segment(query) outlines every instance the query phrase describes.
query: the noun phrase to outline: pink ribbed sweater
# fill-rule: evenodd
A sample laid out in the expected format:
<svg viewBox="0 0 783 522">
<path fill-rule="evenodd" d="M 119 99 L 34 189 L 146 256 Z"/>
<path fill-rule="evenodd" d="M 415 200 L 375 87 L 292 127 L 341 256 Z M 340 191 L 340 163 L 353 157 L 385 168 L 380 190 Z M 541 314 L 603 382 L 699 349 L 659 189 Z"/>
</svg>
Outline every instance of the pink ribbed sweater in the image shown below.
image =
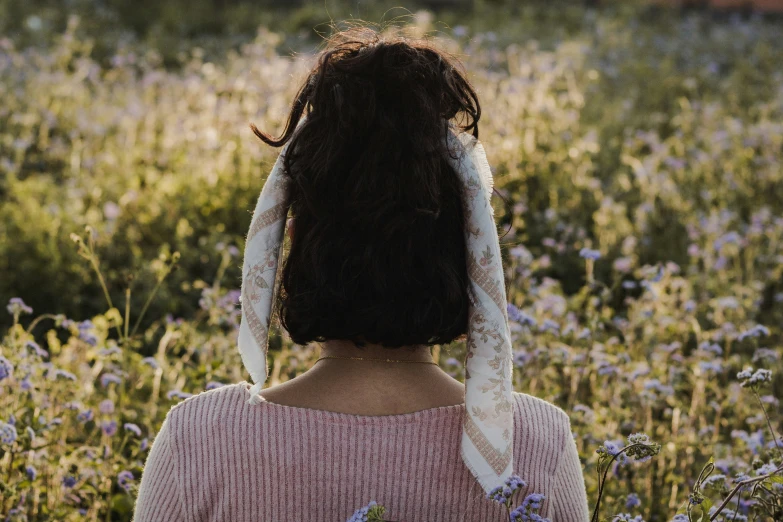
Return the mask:
<svg viewBox="0 0 783 522">
<path fill-rule="evenodd" d="M 133 522 L 280 522 L 287 521 L 345 522 L 355 510 L 374 500 L 386 506 L 386 519 L 403 522 L 460 522 L 508 521 L 504 507 L 489 499 L 463 462 L 459 451 L 465 404 L 438 407 L 405 414 L 378 416 L 364 416 L 287 406 L 266 401 L 256 406 L 247 405 L 250 384 L 243 382 L 200 393 L 171 407 L 152 446 L 143 471 Z M 541 514 L 555 522 L 586 522 L 589 516 L 582 469 L 567 414 L 550 403 L 529 395 L 513 392 L 515 406 L 514 469 L 528 484 L 513 496 L 514 507 L 531 491 L 546 495 Z"/>
</svg>

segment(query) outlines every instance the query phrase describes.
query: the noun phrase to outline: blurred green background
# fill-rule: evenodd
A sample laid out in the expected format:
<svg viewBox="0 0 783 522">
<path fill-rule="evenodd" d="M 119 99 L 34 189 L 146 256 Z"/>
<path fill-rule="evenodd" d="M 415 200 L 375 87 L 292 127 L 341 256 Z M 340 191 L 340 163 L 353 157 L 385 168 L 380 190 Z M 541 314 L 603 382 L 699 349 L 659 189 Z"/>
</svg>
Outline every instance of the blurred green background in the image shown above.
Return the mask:
<svg viewBox="0 0 783 522">
<path fill-rule="evenodd" d="M 779 18 L 755 15 L 738 26 L 739 14 L 657 8 L 640 2 L 602 2 L 599 8 L 575 2 L 436 2 L 402 9 L 389 2 L 305 2 L 284 8 L 279 2 L 214 1 L 0 1 L 2 49 L 0 128 L 0 269 L 0 300 L 20 295 L 37 310 L 85 317 L 105 309 L 89 265 L 78 257 L 68 235 L 92 224 L 111 294 L 120 302 L 131 275 L 135 307 L 157 280 L 149 260 L 176 249 L 182 254 L 180 268 L 166 284 L 147 317 L 192 315 L 200 294 L 189 282 L 215 273 L 219 261 L 218 244 L 241 245 L 251 211 L 273 154 L 251 136 L 248 122 L 276 132 L 305 68 L 289 60 L 315 51 L 330 22 L 358 16 L 368 21 L 410 23 L 457 45 L 475 83 L 484 104 L 484 133 L 501 192 L 517 211 L 498 212 L 501 230 L 514 229 L 502 241 L 521 242 L 536 255 L 546 250 L 545 238 L 585 237 L 605 250 L 610 259 L 619 256 L 623 236 L 638 237 L 638 263 L 669 259 L 688 266 L 686 226 L 700 226 L 696 213 L 731 207 L 741 223 L 761 204 L 778 214 L 782 205 L 779 165 L 761 159 L 777 151 L 780 143 L 745 143 L 747 130 L 770 124 L 779 110 L 781 45 Z M 684 162 L 680 168 L 665 164 L 676 176 L 677 190 L 650 192 L 632 179 L 637 162 Z M 570 293 L 584 282 L 584 269 L 574 256 L 558 256 L 544 274 L 559 279 Z M 697 154 L 716 154 L 713 136 L 729 124 L 739 130 L 729 136 L 719 162 L 703 163 Z M 640 137 L 649 131 L 675 155 L 665 159 Z M 498 81 L 512 84 L 519 97 L 497 98 Z M 239 287 L 238 259 L 225 272 L 227 284 Z M 772 298 L 782 287 L 771 278 L 763 294 Z M 507 105 L 530 105 L 507 111 Z"/>
</svg>

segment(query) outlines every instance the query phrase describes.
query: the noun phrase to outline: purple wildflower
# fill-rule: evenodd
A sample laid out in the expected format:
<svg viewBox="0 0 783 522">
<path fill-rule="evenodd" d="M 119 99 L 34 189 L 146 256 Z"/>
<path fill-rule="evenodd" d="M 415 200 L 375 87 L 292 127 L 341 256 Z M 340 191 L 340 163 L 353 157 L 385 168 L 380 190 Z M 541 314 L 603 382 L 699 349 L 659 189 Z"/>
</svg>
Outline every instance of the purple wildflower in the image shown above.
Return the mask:
<svg viewBox="0 0 783 522">
<path fill-rule="evenodd" d="M 89 421 L 93 419 L 93 413 L 92 409 L 87 409 L 77 414 L 76 418 L 79 422 L 84 423 Z"/>
<path fill-rule="evenodd" d="M 214 381 L 210 381 L 206 386 L 206 390 L 210 390 L 225 386 L 225 384 L 220 382 Z"/>
<path fill-rule="evenodd" d="M 118 484 L 121 488 L 127 492 L 130 490 L 131 484 L 134 479 L 133 474 L 127 470 L 123 470 L 118 474 L 117 479 Z"/>
<path fill-rule="evenodd" d="M 124 429 L 132 432 L 137 436 L 141 436 L 141 431 L 137 424 L 131 423 L 125 423 L 123 426 Z"/>
<path fill-rule="evenodd" d="M 116 345 L 112 345 L 108 348 L 102 349 L 97 352 L 102 356 L 106 356 L 114 354 L 120 354 L 123 352 Z"/>
<path fill-rule="evenodd" d="M 154 369 L 158 369 L 159 365 L 157 361 L 156 361 L 154 357 L 146 357 L 141 360 L 142 365 L 143 364 L 147 364 Z"/>
<path fill-rule="evenodd" d="M 104 434 L 108 436 L 114 436 L 117 432 L 117 423 L 114 419 L 110 421 L 103 421 L 101 424 L 101 428 Z"/>
<path fill-rule="evenodd" d="M 370 509 L 375 506 L 379 504 L 374 500 L 369 502 L 366 506 L 362 507 L 355 511 L 353 515 L 349 518 L 347 522 L 360 522 L 368 520 L 367 515 Z"/>
<path fill-rule="evenodd" d="M 102 375 L 100 380 L 102 387 L 106 388 L 110 383 L 120 384 L 123 380 L 118 376 L 111 373 L 107 373 Z"/>
<path fill-rule="evenodd" d="M 38 356 L 43 357 L 49 357 L 49 352 L 43 349 L 35 342 L 31 340 L 25 342 L 25 348 L 31 348 Z"/>
<path fill-rule="evenodd" d="M 543 323 L 539 329 L 542 332 L 547 331 L 551 331 L 554 335 L 559 335 L 560 327 L 558 323 L 550 319 L 545 319 Z"/>
<path fill-rule="evenodd" d="M 193 394 L 185 392 L 183 392 L 180 390 L 170 390 L 167 394 L 167 398 L 170 399 L 177 397 L 175 398 L 187 398 L 193 396 Z"/>
<path fill-rule="evenodd" d="M 33 466 L 30 465 L 26 466 L 25 471 L 30 481 L 34 481 L 37 475 L 37 471 L 36 470 Z"/>
<path fill-rule="evenodd" d="M 94 328 L 94 324 L 89 320 L 85 320 L 77 324 L 78 332 L 79 330 L 78 338 L 83 341 L 92 346 L 95 346 L 97 343 L 97 337 L 90 331 Z"/>
<path fill-rule="evenodd" d="M 17 438 L 17 432 L 15 426 L 11 424 L 0 421 L 0 442 L 7 444 L 12 444 Z"/>
<path fill-rule="evenodd" d="M 112 400 L 110 399 L 106 399 L 100 403 L 99 407 L 99 411 L 102 413 L 106 414 L 110 414 L 114 412 L 114 404 Z"/>
<path fill-rule="evenodd" d="M 520 506 L 525 507 L 529 509 L 540 509 L 545 497 L 544 495 L 537 493 L 531 493 L 524 499 Z"/>
<path fill-rule="evenodd" d="M 722 474 L 717 474 L 708 477 L 701 482 L 701 486 L 704 487 L 714 485 L 718 487 L 726 481 L 726 475 Z"/>
<path fill-rule="evenodd" d="M 611 520 L 614 522 L 645 522 L 640 515 L 634 517 L 627 513 L 622 514 L 618 514 Z"/>
<path fill-rule="evenodd" d="M 582 248 L 579 253 L 580 257 L 587 259 L 598 260 L 601 256 L 600 251 L 587 248 Z"/>
<path fill-rule="evenodd" d="M 2 356 L 0 356 L 0 381 L 12 376 L 14 368 L 13 364 L 9 360 Z"/>
<path fill-rule="evenodd" d="M 741 383 L 741 387 L 749 387 L 753 388 L 765 382 L 770 382 L 772 379 L 772 371 L 765 369 L 759 369 L 753 372 L 753 367 L 742 371 L 737 374 L 737 378 L 742 381 Z"/>
<path fill-rule="evenodd" d="M 768 328 L 762 325 L 758 324 L 749 330 L 742 332 L 737 338 L 740 342 L 746 338 L 751 337 L 769 336 L 770 332 Z"/>
<path fill-rule="evenodd" d="M 56 380 L 56 378 L 61 376 L 69 380 L 76 381 L 77 377 L 72 373 L 62 369 L 55 369 L 53 378 Z"/>
<path fill-rule="evenodd" d="M 514 365 L 518 367 L 523 367 L 533 358 L 527 351 L 523 350 L 519 350 L 514 352 L 513 359 Z"/>
<path fill-rule="evenodd" d="M 27 306 L 21 298 L 17 297 L 14 297 L 9 300 L 7 307 L 8 312 L 12 315 L 17 316 L 21 314 L 32 314 L 33 311 L 31 307 Z"/>
<path fill-rule="evenodd" d="M 70 488 L 74 487 L 77 482 L 76 478 L 70 475 L 66 475 L 62 480 L 62 485 L 66 488 Z"/>
<path fill-rule="evenodd" d="M 617 367 L 613 365 L 606 361 L 600 361 L 598 364 L 597 374 L 602 375 L 617 375 L 619 371 Z"/>
</svg>

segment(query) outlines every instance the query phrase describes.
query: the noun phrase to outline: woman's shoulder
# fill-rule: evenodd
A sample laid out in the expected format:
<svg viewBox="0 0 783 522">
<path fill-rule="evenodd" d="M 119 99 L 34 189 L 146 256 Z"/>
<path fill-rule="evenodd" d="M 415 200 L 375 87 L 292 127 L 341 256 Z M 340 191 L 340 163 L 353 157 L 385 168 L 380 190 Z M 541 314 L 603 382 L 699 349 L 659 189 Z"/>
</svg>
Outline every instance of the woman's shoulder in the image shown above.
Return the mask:
<svg viewBox="0 0 783 522">
<path fill-rule="evenodd" d="M 539 415 L 544 415 L 541 419 L 554 425 L 570 427 L 570 417 L 562 408 L 548 401 L 538 397 L 521 392 L 513 391 L 512 395 L 516 400 L 516 412 L 526 415 L 534 414 Z"/>
<path fill-rule="evenodd" d="M 515 399 L 515 430 L 520 438 L 525 441 L 536 440 L 542 445 L 546 446 L 546 450 L 553 453 L 560 453 L 564 447 L 568 437 L 572 437 L 570 417 L 562 408 L 546 400 L 527 394 L 515 391 L 512 394 Z"/>
<path fill-rule="evenodd" d="M 244 382 L 227 384 L 195 394 L 186 398 L 177 404 L 171 407 L 167 415 L 174 424 L 180 425 L 192 422 L 204 423 L 227 418 L 224 413 L 231 411 L 236 411 L 236 407 L 241 404 L 245 386 Z"/>
</svg>

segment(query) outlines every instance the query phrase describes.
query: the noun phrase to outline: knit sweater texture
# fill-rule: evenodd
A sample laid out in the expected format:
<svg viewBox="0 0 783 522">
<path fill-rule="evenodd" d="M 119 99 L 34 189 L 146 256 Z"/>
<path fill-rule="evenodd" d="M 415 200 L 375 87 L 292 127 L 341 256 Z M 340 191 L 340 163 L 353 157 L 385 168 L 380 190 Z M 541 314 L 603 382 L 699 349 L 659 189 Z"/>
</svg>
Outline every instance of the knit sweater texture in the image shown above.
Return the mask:
<svg viewBox="0 0 783 522">
<path fill-rule="evenodd" d="M 397 415 L 365 416 L 289 406 L 265 401 L 255 406 L 247 404 L 250 384 L 244 381 L 191 396 L 170 409 L 150 450 L 140 483 L 133 522 L 285 522 L 290 521 L 345 522 L 356 510 L 374 500 L 386 507 L 385 520 L 401 522 L 508 522 L 505 506 L 489 499 L 460 457 L 460 444 L 466 405 L 443 406 Z M 528 485 L 512 495 L 512 510 L 530 493 L 540 493 L 546 496 L 540 514 L 556 522 L 586 522 L 590 518 L 582 469 L 567 413 L 551 403 L 523 393 L 513 392 L 515 421 L 514 470 Z"/>
</svg>

